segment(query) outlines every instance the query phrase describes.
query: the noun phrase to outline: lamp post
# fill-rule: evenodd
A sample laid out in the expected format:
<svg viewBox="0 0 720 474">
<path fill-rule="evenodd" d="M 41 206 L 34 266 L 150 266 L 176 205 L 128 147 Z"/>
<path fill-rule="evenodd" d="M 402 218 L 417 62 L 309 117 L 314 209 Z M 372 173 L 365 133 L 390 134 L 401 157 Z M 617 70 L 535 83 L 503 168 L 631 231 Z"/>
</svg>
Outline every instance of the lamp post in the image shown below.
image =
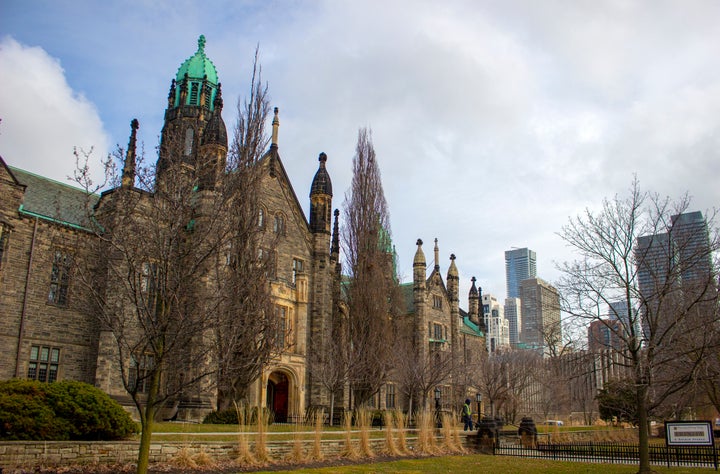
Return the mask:
<svg viewBox="0 0 720 474">
<path fill-rule="evenodd" d="M 478 410 L 478 424 L 481 420 L 481 416 L 482 412 L 481 410 L 482 396 L 480 392 L 479 392 L 477 393 L 476 394 L 476 398 Z"/>
</svg>

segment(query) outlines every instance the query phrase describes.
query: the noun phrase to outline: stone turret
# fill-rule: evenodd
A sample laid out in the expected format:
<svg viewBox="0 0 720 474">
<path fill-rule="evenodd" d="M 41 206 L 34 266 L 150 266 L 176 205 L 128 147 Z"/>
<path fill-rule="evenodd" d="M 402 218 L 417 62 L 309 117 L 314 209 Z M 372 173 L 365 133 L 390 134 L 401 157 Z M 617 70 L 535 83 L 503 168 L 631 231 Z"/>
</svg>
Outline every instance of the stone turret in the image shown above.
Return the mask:
<svg viewBox="0 0 720 474">
<path fill-rule="evenodd" d="M 124 162 L 121 185 L 124 188 L 133 188 L 136 174 L 136 139 L 137 131 L 139 127 L 139 123 L 137 119 L 133 119 L 131 122 L 131 132 Z"/>
<path fill-rule="evenodd" d="M 180 66 L 170 88 L 161 139 L 160 151 L 157 167 L 157 182 L 160 187 L 172 181 L 176 184 L 178 179 L 185 179 L 189 187 L 197 185 L 199 189 L 214 189 L 218 178 L 225 168 L 228 146 L 227 130 L 222 117 L 222 109 L 223 105 L 221 87 L 215 66 L 205 54 L 205 36 L 198 38 L 198 50 Z"/>
<path fill-rule="evenodd" d="M 326 168 L 327 155 L 321 152 L 318 159 L 319 163 L 319 167 L 315 175 L 311 186 L 310 197 L 310 230 L 314 233 L 324 233 L 329 236 L 331 232 L 332 192 L 332 184 Z"/>
<path fill-rule="evenodd" d="M 471 287 L 469 292 L 468 301 L 468 314 L 470 321 L 476 324 L 480 323 L 479 322 L 478 317 L 478 306 L 479 302 L 478 297 L 478 290 L 475 284 L 477 279 L 473 276 L 471 279 Z"/>
<path fill-rule="evenodd" d="M 456 258 L 455 254 L 451 254 L 450 259 L 451 263 L 447 273 L 447 287 L 450 309 L 451 350 L 453 355 L 454 363 L 459 363 L 459 351 L 460 347 L 459 340 L 460 312 L 459 314 L 459 273 L 455 263 Z"/>
</svg>

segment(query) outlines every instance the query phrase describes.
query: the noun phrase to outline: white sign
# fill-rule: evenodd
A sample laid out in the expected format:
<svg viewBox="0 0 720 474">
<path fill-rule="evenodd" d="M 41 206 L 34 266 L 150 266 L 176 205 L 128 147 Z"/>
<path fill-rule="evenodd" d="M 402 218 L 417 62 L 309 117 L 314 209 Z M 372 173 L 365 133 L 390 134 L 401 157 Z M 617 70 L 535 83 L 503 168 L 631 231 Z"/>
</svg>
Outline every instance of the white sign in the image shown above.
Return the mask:
<svg viewBox="0 0 720 474">
<path fill-rule="evenodd" d="M 695 422 L 689 421 L 684 422 L 665 422 L 666 432 L 666 442 L 668 446 L 713 446 L 713 434 L 710 421 L 699 421 Z"/>
</svg>

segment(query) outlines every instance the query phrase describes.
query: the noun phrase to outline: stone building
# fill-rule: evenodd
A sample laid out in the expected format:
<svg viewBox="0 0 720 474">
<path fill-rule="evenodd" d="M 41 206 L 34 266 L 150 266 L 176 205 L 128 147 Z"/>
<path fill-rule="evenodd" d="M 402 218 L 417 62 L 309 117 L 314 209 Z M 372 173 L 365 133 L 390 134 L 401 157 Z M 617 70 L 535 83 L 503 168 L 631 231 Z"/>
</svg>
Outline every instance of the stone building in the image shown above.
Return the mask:
<svg viewBox="0 0 720 474">
<path fill-rule="evenodd" d="M 101 269 L 113 258 L 110 250 L 100 251 L 88 217 L 92 212 L 99 223 L 110 222 L 128 195 L 135 197 L 139 211 L 154 198 L 153 194 L 136 188 L 135 142 L 138 123 L 133 121 L 120 185 L 99 195 L 88 195 L 85 191 L 9 166 L 0 158 L 0 355 L 0 379 L 28 378 L 51 382 L 63 379 L 79 380 L 96 385 L 127 406 L 131 406 L 121 380 L 111 333 L 98 322 L 97 310 L 83 285 L 77 283 L 74 267 L 80 256 L 91 255 Z M 277 422 L 301 419 L 309 407 L 328 405 L 329 394 L 313 376 L 313 351 L 320 351 L 338 318 L 349 317 L 342 303 L 338 211 L 332 212 L 333 191 L 325 153 L 321 153 L 309 194 L 309 220 L 305 214 L 279 154 L 279 114 L 275 108 L 270 147 L 259 163 L 261 180 L 257 224 L 263 232 L 258 253 L 272 262 L 272 273 L 267 275 L 274 307 L 283 327 L 282 350 L 264 369 L 247 394 L 248 402 L 273 409 Z M 195 183 L 193 191 L 201 201 L 221 192 L 217 187 L 218 176 L 227 168 L 228 136 L 222 116 L 222 90 L 215 67 L 204 52 L 205 40 L 201 36 L 197 51 L 181 65 L 170 88 L 155 177 L 157 190 L 169 189 L 180 180 Z M 428 277 L 420 240 L 414 263 L 413 283 L 402 286 L 410 329 L 401 336 L 413 341 L 420 354 L 445 350 L 459 363 L 484 349 L 484 327 L 478 311 L 477 290 L 469 292 L 469 314 L 459 308 L 458 273 L 453 255 L 445 282 L 440 274 L 438 242 L 435 246 L 435 267 Z M 176 403 L 170 415 L 194 420 L 215 407 L 215 391 L 210 383 Z M 373 400 L 378 408 L 407 408 L 407 397 L 402 397 L 398 381 L 390 380 Z M 468 384 L 449 376 L 440 385 L 444 405 L 459 403 L 469 389 Z M 207 280 L 190 289 L 187 304 L 202 304 Z M 122 304 L 111 298 L 120 282 L 109 276 L 102 283 L 109 304 Z M 204 223 L 202 213 L 187 224 L 200 226 Z M 339 396 L 339 401 L 346 409 L 351 397 Z M 149 226 L 152 218 L 147 215 L 136 219 Z M 263 242 L 272 242 L 265 251 Z M 190 354 L 195 343 L 187 345 Z M 201 340 L 204 334 L 191 335 Z"/>
</svg>

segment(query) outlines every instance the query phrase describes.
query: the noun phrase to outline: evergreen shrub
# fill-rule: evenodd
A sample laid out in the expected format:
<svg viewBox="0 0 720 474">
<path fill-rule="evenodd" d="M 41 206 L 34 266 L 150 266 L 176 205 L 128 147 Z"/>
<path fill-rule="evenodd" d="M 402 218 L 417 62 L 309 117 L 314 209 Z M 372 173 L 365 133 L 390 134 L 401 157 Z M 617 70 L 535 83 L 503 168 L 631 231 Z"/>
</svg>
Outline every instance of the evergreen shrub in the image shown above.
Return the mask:
<svg viewBox="0 0 720 474">
<path fill-rule="evenodd" d="M 112 440 L 124 438 L 138 431 L 137 425 L 123 408 L 102 391 L 88 384 L 75 381 L 64 381 L 49 383 L 27 380 L 14 379 L 0 382 L 0 439 L 5 440 Z"/>
</svg>

